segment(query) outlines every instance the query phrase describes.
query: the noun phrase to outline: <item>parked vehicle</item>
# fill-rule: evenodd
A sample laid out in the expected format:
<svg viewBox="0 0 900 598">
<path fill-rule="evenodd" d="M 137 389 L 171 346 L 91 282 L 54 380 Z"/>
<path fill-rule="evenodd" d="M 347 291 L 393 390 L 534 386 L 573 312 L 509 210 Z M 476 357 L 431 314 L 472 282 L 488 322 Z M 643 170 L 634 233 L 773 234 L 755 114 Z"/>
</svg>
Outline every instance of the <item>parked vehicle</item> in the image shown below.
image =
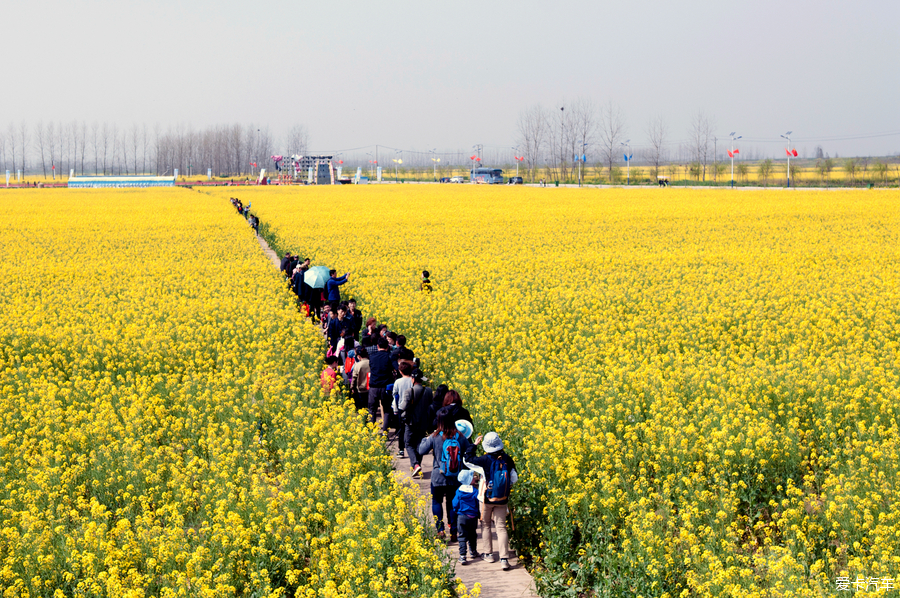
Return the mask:
<svg viewBox="0 0 900 598">
<path fill-rule="evenodd" d="M 509 177 L 508 182 L 508 184 L 512 185 L 515 184 L 524 184 L 523 178 L 518 176 L 512 176 L 514 177 Z"/>
<path fill-rule="evenodd" d="M 477 183 L 488 184 L 504 184 L 504 178 L 502 173 L 502 169 L 482 168 L 476 168 L 471 171 L 471 180 Z"/>
<path fill-rule="evenodd" d="M 439 180 L 440 183 L 448 183 L 452 182 L 451 177 L 441 177 Z"/>
<path fill-rule="evenodd" d="M 466 182 L 466 181 L 465 177 L 461 176 L 454 176 L 452 177 L 451 177 L 449 182 L 452 183 L 462 183 Z"/>
</svg>

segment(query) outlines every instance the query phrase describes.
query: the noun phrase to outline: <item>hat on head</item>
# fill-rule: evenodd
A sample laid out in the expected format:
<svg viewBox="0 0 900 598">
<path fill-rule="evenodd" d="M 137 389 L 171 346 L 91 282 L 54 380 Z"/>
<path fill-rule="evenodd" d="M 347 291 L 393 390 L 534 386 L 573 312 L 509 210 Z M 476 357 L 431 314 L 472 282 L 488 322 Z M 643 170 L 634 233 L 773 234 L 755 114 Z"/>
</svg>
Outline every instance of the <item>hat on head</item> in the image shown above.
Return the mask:
<svg viewBox="0 0 900 598">
<path fill-rule="evenodd" d="M 472 424 L 466 420 L 459 420 L 455 422 L 456 429 L 466 437 L 467 439 L 470 438 L 474 431 Z"/>
<path fill-rule="evenodd" d="M 474 475 L 473 470 L 465 469 L 460 471 L 457 478 L 461 485 L 471 485 L 473 481 Z"/>
<path fill-rule="evenodd" d="M 487 453 L 494 453 L 504 449 L 504 443 L 496 432 L 488 432 L 485 436 L 482 442 L 483 449 Z"/>
</svg>

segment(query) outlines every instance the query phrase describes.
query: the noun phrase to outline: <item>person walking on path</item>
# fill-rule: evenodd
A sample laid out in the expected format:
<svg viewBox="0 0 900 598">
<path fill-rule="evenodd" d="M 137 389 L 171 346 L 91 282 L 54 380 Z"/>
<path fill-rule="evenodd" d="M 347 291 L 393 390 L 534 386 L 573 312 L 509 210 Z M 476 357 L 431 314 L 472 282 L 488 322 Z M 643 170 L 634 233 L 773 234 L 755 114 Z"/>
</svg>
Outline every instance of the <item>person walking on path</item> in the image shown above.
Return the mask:
<svg viewBox="0 0 900 598">
<path fill-rule="evenodd" d="M 447 391 L 446 395 L 444 397 L 442 407 L 447 409 L 454 422 L 458 420 L 465 420 L 474 425 L 471 415 L 465 407 L 463 407 L 462 399 L 457 391 L 452 389 Z"/>
<path fill-rule="evenodd" d="M 294 257 L 291 252 L 287 252 L 281 260 L 280 269 L 285 276 L 288 277 L 291 275 L 293 266 L 292 264 Z M 289 271 L 289 265 L 292 268 Z"/>
<path fill-rule="evenodd" d="M 417 450 L 421 441 L 431 430 L 431 425 L 435 416 L 432 403 L 432 390 L 423 384 L 423 375 L 421 371 L 415 371 L 413 375 L 414 385 L 401 396 L 399 404 L 406 417 L 405 434 L 405 444 L 407 449 L 413 477 L 421 478 L 423 474 L 421 464 L 421 456 Z"/>
<path fill-rule="evenodd" d="M 368 380 L 370 371 L 369 360 L 369 354 L 365 347 L 359 347 L 356 351 L 358 360 L 354 365 L 351 372 L 351 384 L 350 382 L 351 394 L 356 410 L 365 409 L 368 403 Z"/>
<path fill-rule="evenodd" d="M 459 544 L 459 562 L 462 566 L 467 564 L 467 548 L 473 561 L 477 556 L 477 522 L 480 516 L 480 505 L 477 492 L 472 485 L 474 475 L 473 471 L 467 469 L 459 472 L 458 479 L 460 485 L 453 500 L 452 505 L 457 517 L 457 532 Z"/>
<path fill-rule="evenodd" d="M 304 282 L 305 274 L 308 270 L 310 265 L 310 258 L 305 258 L 295 266 L 291 280 L 294 291 L 302 303 L 308 302 L 307 291 L 310 287 Z"/>
<path fill-rule="evenodd" d="M 390 421 L 390 406 L 391 398 L 387 391 L 388 386 L 394 382 L 388 344 L 386 340 L 380 339 L 377 344 L 378 350 L 369 355 L 370 378 L 368 394 L 368 402 L 369 418 L 373 424 L 376 420 L 379 404 L 382 410 L 382 434 L 386 436 Z"/>
<path fill-rule="evenodd" d="M 443 410 L 437 414 L 437 429 L 419 443 L 418 452 L 423 456 L 430 452 L 433 454 L 433 466 L 431 482 L 432 508 L 435 524 L 439 537 L 445 537 L 443 514 L 443 504 L 446 504 L 447 516 L 450 532 L 450 542 L 457 541 L 457 518 L 452 506 L 452 501 L 460 484 L 457 476 L 463 469 L 463 458 L 473 458 L 475 448 L 456 428 L 454 421 L 450 420 Z"/>
<path fill-rule="evenodd" d="M 325 333 L 331 349 L 332 354 L 336 354 L 337 350 L 337 344 L 341 337 L 342 329 L 342 325 L 341 318 L 342 314 L 341 310 L 328 312 L 328 319 L 325 326 Z"/>
<path fill-rule="evenodd" d="M 406 435 L 406 405 L 401 405 L 401 398 L 409 391 L 413 388 L 412 365 L 408 363 L 402 363 L 399 367 L 400 378 L 395 381 L 392 390 L 392 409 L 399 421 L 398 435 L 398 445 L 399 455 L 402 459 L 405 455 L 407 433 Z"/>
<path fill-rule="evenodd" d="M 500 560 L 503 570 L 508 571 L 511 567 L 509 563 L 509 539 L 506 522 L 509 511 L 508 504 L 511 487 L 516 483 L 518 477 L 513 460 L 504 450 L 503 441 L 496 432 L 488 432 L 482 440 L 481 436 L 475 439 L 475 445 L 481 442 L 485 455 L 478 457 L 465 457 L 464 462 L 465 466 L 480 474 L 482 481 L 479 488 L 479 498 L 483 503 L 481 516 L 483 536 L 486 543 L 483 559 L 487 562 L 494 562 L 493 549 L 493 539 L 491 533 L 491 524 L 495 527 L 498 537 Z"/>
<path fill-rule="evenodd" d="M 332 309 L 335 309 L 341 300 L 339 287 L 349 281 L 349 273 L 347 273 L 341 277 L 337 277 L 335 269 L 330 269 L 330 278 L 326 282 L 326 301 L 332 304 Z"/>
</svg>

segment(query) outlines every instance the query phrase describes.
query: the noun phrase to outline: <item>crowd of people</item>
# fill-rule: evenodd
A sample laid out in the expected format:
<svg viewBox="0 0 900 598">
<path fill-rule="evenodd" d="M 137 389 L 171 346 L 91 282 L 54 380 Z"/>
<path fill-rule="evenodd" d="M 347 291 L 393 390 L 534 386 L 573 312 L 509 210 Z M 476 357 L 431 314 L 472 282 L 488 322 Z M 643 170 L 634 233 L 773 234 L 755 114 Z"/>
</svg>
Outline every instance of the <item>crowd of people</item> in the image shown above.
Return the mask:
<svg viewBox="0 0 900 598">
<path fill-rule="evenodd" d="M 250 213 L 251 203 L 246 206 L 237 198 L 232 197 L 230 200 L 232 204 L 240 215 L 246 219 L 257 235 L 259 235 L 259 218 L 255 215 Z"/>
<path fill-rule="evenodd" d="M 325 368 L 322 374 L 322 386 L 327 391 L 345 387 L 358 410 L 367 409 L 369 422 L 377 423 L 380 411 L 382 434 L 388 443 L 396 440 L 400 458 L 408 458 L 413 477 L 422 478 L 422 459 L 430 454 L 433 460 L 431 479 L 432 511 L 438 536 L 458 543 L 460 565 L 479 557 L 488 562 L 494 562 L 491 528 L 497 529 L 501 567 L 509 571 L 509 539 L 506 525 L 510 489 L 517 479 L 514 461 L 504 450 L 502 439 L 495 431 L 471 440 L 474 430 L 473 420 L 458 392 L 441 383 L 433 391 L 416 355 L 408 346 L 408 339 L 370 316 L 361 328 L 363 317 L 354 299 L 325 306 L 319 322 L 326 341 Z M 483 526 L 484 551 L 479 554 L 476 539 L 477 523 L 480 518 Z M 477 488 L 473 485 L 476 473 L 479 481 Z"/>
<path fill-rule="evenodd" d="M 349 280 L 350 274 L 339 277 L 333 268 L 323 286 L 311 286 L 306 279 L 311 260 L 289 252 L 281 259 L 280 268 L 297 299 L 301 313 L 318 326 L 325 340 L 324 368 L 320 379 L 326 392 L 347 392 L 357 410 L 367 410 L 367 418 L 374 424 L 380 419 L 380 432 L 388 444 L 396 441 L 400 458 L 408 458 L 413 478 L 423 478 L 422 459 L 430 454 L 433 460 L 430 485 L 435 528 L 440 538 L 459 543 L 459 563 L 464 565 L 475 558 L 495 563 L 491 528 L 497 532 L 500 563 L 503 570 L 509 570 L 509 539 L 506 523 L 509 514 L 509 494 L 518 477 L 513 459 L 506 453 L 502 439 L 495 431 L 472 438 L 474 430 L 473 420 L 459 393 L 442 383 L 433 389 L 405 335 L 397 333 L 373 317 L 365 318 L 355 299 L 341 300 L 340 287 Z M 430 272 L 422 271 L 420 290 L 426 294 L 432 291 Z M 484 547 L 480 554 L 477 545 L 477 523 L 482 522 Z M 250 220 L 249 208 L 232 199 L 239 212 Z"/>
</svg>

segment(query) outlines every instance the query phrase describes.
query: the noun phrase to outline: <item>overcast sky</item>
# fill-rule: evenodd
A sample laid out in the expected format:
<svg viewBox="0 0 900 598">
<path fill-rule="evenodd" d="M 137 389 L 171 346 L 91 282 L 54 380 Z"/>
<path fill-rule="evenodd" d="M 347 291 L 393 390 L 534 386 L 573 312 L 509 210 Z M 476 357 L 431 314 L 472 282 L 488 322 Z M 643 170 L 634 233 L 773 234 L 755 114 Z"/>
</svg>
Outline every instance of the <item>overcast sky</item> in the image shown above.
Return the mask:
<svg viewBox="0 0 900 598">
<path fill-rule="evenodd" d="M 719 137 L 735 130 L 749 140 L 777 140 L 780 134 L 792 129 L 800 150 L 821 144 L 830 153 L 870 155 L 900 152 L 900 3 L 896 0 L 827 1 L 821 0 L 554 2 L 521 1 L 394 2 L 270 2 L 139 0 L 17 1 L 5 3 L 1 15 L 0 55 L 5 66 L 0 104 L 0 127 L 10 122 L 48 120 L 203 126 L 236 122 L 268 125 L 274 134 L 297 122 L 309 128 L 312 150 L 331 151 L 374 144 L 420 150 L 514 145 L 518 114 L 536 102 L 555 109 L 577 96 L 622 106 L 629 136 L 635 145 L 645 143 L 647 122 L 658 114 L 669 124 L 671 141 L 686 139 L 691 118 L 701 109 L 714 118 Z M 759 144 L 781 152 L 779 143 Z"/>
</svg>

